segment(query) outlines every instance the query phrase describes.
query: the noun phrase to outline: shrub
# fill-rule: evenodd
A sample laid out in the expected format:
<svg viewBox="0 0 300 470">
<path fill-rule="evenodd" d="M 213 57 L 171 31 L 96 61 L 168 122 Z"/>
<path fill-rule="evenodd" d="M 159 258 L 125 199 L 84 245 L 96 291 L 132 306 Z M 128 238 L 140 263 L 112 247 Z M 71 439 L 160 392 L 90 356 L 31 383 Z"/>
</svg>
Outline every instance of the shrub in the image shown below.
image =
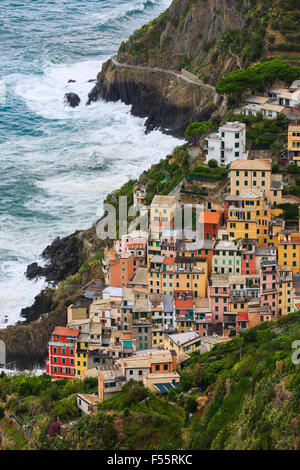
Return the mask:
<svg viewBox="0 0 300 470">
<path fill-rule="evenodd" d="M 190 396 L 186 399 L 185 407 L 187 414 L 194 413 L 197 411 L 197 404 L 196 399 Z"/>
<path fill-rule="evenodd" d="M 69 419 L 74 418 L 79 416 L 79 410 L 77 406 L 76 395 L 74 394 L 67 398 L 65 398 L 59 401 L 55 404 L 53 412 L 54 416 L 58 418 L 63 421 L 65 421 Z"/>
<path fill-rule="evenodd" d="M 50 424 L 48 429 L 48 433 L 52 438 L 60 433 L 60 424 L 58 422 L 54 422 Z"/>
<path fill-rule="evenodd" d="M 213 159 L 212 159 L 208 161 L 208 166 L 213 169 L 214 168 L 218 167 L 218 163 L 217 160 Z"/>
</svg>

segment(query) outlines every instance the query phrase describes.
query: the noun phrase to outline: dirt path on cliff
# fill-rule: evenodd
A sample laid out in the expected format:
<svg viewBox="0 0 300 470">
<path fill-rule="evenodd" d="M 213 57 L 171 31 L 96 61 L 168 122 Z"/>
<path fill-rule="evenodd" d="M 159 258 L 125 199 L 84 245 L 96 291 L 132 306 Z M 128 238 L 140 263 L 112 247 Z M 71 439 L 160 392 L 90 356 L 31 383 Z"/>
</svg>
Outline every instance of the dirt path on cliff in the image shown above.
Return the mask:
<svg viewBox="0 0 300 470">
<path fill-rule="evenodd" d="M 171 70 L 161 69 L 161 68 L 145 66 L 133 65 L 118 62 L 116 56 L 111 58 L 113 64 L 119 67 L 123 67 L 135 70 L 142 70 L 147 71 L 151 73 L 163 73 L 175 76 L 177 78 L 200 87 L 206 88 L 212 91 L 214 96 L 214 101 L 218 95 L 219 96 L 213 86 L 205 83 L 201 80 L 196 77 L 194 78 L 190 77 L 190 78 L 186 76 L 181 73 L 177 73 Z"/>
</svg>

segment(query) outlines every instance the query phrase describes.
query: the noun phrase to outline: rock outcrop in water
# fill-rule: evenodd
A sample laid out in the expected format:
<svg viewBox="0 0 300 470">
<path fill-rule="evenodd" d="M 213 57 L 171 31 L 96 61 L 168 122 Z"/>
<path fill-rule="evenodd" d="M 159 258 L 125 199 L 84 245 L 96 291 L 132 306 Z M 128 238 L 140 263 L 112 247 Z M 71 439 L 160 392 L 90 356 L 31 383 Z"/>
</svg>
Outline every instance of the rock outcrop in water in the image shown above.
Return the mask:
<svg viewBox="0 0 300 470">
<path fill-rule="evenodd" d="M 29 279 L 33 279 L 37 277 L 45 277 L 45 280 L 50 283 L 56 284 L 70 275 L 75 274 L 78 270 L 82 262 L 83 241 L 79 237 L 80 232 L 78 231 L 62 239 L 58 237 L 53 241 L 51 245 L 47 246 L 41 255 L 42 257 L 47 263 L 44 267 L 39 266 L 36 262 L 31 264 L 27 268 L 26 275 Z"/>
<path fill-rule="evenodd" d="M 81 100 L 79 96 L 76 93 L 72 92 L 68 92 L 70 93 L 66 93 L 64 97 L 64 101 L 65 105 L 68 105 L 73 108 L 78 107 L 81 101 Z"/>
</svg>

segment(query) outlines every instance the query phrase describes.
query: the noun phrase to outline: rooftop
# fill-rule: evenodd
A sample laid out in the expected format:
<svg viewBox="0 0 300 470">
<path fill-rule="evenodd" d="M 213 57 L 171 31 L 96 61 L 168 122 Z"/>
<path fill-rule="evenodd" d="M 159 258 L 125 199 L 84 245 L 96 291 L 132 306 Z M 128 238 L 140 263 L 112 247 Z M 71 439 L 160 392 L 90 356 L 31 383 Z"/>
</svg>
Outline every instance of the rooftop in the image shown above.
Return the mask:
<svg viewBox="0 0 300 470">
<path fill-rule="evenodd" d="M 271 171 L 272 164 L 272 160 L 270 159 L 255 159 L 253 160 L 238 160 L 231 162 L 230 170 L 256 170 Z"/>
<path fill-rule="evenodd" d="M 77 397 L 89 404 L 94 405 L 98 405 L 100 402 L 98 395 L 92 394 L 77 394 Z"/>
<path fill-rule="evenodd" d="M 148 275 L 147 268 L 143 268 L 141 267 L 136 269 L 135 273 L 132 278 L 129 282 L 128 284 L 131 285 L 148 285 Z"/>
<path fill-rule="evenodd" d="M 176 197 L 174 196 L 156 195 L 155 195 L 152 201 L 151 206 L 157 205 L 160 206 L 166 206 L 170 207 L 174 205 L 176 202 Z"/>
<path fill-rule="evenodd" d="M 123 289 L 118 287 L 106 287 L 103 291 L 103 296 L 108 295 L 106 296 L 117 297 L 123 297 L 124 293 L 123 294 Z"/>
<path fill-rule="evenodd" d="M 193 331 L 189 332 L 181 333 L 169 335 L 169 337 L 176 345 L 181 346 L 200 337 L 201 336 L 197 333 Z"/>
<path fill-rule="evenodd" d="M 74 301 L 74 303 L 69 307 L 72 309 L 85 308 L 89 308 L 89 307 L 93 300 L 89 298 L 81 297 Z"/>
<path fill-rule="evenodd" d="M 229 240 L 222 240 L 215 246 L 215 250 L 228 250 L 232 251 L 237 250 L 239 249 L 233 241 Z"/>
<path fill-rule="evenodd" d="M 60 326 L 57 326 L 54 330 L 52 334 L 58 336 L 77 337 L 79 334 L 79 329 L 73 329 Z"/>
<path fill-rule="evenodd" d="M 219 131 L 230 131 L 237 132 L 241 131 L 246 128 L 246 125 L 237 121 L 233 121 L 235 122 L 225 122 L 227 123 L 219 128 Z"/>
<path fill-rule="evenodd" d="M 200 223 L 211 224 L 218 224 L 220 221 L 221 215 L 221 211 L 212 212 L 206 211 L 204 211 L 200 213 L 200 215 L 199 219 Z"/>
</svg>

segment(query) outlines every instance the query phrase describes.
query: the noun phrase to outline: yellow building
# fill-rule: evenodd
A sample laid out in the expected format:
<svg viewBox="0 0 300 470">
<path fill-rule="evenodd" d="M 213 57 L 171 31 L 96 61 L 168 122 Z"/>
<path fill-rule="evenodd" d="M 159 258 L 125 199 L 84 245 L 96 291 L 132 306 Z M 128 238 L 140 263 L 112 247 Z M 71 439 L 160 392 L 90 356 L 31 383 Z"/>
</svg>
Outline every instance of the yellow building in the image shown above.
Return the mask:
<svg viewBox="0 0 300 470">
<path fill-rule="evenodd" d="M 164 336 L 164 348 L 167 350 L 174 350 L 178 353 L 190 353 L 198 349 L 200 349 L 201 345 L 201 338 L 199 334 L 193 331 L 190 332 L 180 333 L 170 335 L 166 334 Z"/>
<path fill-rule="evenodd" d="M 237 160 L 232 162 L 230 168 L 230 195 L 240 195 L 243 190 L 250 189 L 258 189 L 264 192 L 268 202 L 272 205 L 276 205 L 281 203 L 282 195 L 282 175 L 271 175 L 272 165 L 272 159 L 257 159 L 255 160 Z"/>
<path fill-rule="evenodd" d="M 165 229 L 169 229 L 173 228 L 174 224 L 174 217 L 176 206 L 176 200 L 175 196 L 156 195 L 153 199 L 150 208 L 150 222 L 151 238 L 159 240 L 162 233 Z"/>
<path fill-rule="evenodd" d="M 292 270 L 295 274 L 300 272 L 300 233 L 290 233 L 286 231 L 283 231 L 278 234 L 278 264 L 281 266 L 290 266 Z"/>
<path fill-rule="evenodd" d="M 190 253 L 178 252 L 176 259 L 172 258 L 155 255 L 151 258 L 148 273 L 148 289 L 150 294 L 154 294 L 173 295 L 174 291 L 193 291 L 194 298 L 203 298 L 207 297 L 208 274 L 208 259 L 195 256 Z"/>
<path fill-rule="evenodd" d="M 164 345 L 163 344 L 164 340 L 163 339 L 164 332 L 163 330 L 163 326 L 158 324 L 153 324 L 152 333 L 152 344 L 153 348 L 157 348 Z"/>
<path fill-rule="evenodd" d="M 79 337 L 79 341 L 77 342 L 76 355 L 76 378 L 80 378 L 82 374 L 82 372 L 88 369 L 88 343 L 86 342 L 80 341 L 80 335 Z"/>
<path fill-rule="evenodd" d="M 84 297 L 81 297 L 78 299 L 72 304 L 67 308 L 67 323 L 70 324 L 75 321 L 80 320 L 88 319 L 89 317 L 89 309 L 93 299 L 89 299 Z"/>
<path fill-rule="evenodd" d="M 149 239 L 147 245 L 147 265 L 148 269 L 150 265 L 150 260 L 152 257 L 152 256 L 156 255 L 160 256 L 161 254 L 161 248 L 160 241 L 156 239 Z"/>
<path fill-rule="evenodd" d="M 234 298 L 234 297 L 230 299 L 228 306 L 228 311 L 231 313 L 235 313 L 237 314 L 242 312 L 247 313 L 248 311 L 248 307 L 247 298 Z"/>
<path fill-rule="evenodd" d="M 269 224 L 271 217 L 271 211 L 270 207 L 266 202 L 263 192 L 257 189 L 249 189 L 247 190 L 243 190 L 240 195 L 234 196 L 229 196 L 226 199 L 230 201 L 230 205 L 228 209 L 227 230 L 230 239 L 256 239 L 258 248 L 268 246 L 269 241 L 268 236 L 269 230 Z"/>
<path fill-rule="evenodd" d="M 292 271 L 290 266 L 279 266 L 278 269 L 278 312 L 279 316 L 286 315 L 292 311 L 292 292 L 293 282 Z"/>
<path fill-rule="evenodd" d="M 300 125 L 289 125 L 288 130 L 288 149 L 289 155 L 294 159 L 292 160 L 300 166 Z"/>
</svg>

